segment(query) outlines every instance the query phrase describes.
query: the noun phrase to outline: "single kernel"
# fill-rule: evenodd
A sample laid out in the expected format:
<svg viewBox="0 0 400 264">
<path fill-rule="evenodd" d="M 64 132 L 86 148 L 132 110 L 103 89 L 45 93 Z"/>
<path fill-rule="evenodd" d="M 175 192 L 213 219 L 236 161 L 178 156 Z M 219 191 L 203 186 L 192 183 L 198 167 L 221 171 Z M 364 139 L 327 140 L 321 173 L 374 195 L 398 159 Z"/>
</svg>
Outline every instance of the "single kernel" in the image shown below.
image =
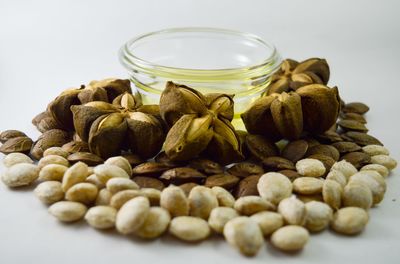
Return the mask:
<svg viewBox="0 0 400 264">
<path fill-rule="evenodd" d="M 190 215 L 193 216 L 202 218 L 207 220 L 209 216 L 211 211 L 213 208 L 218 207 L 218 203 L 217 199 L 215 195 L 211 190 L 210 188 L 203 186 L 195 186 L 190 192 L 188 197 L 190 208 Z"/>
<path fill-rule="evenodd" d="M 152 239 L 160 236 L 166 231 L 171 220 L 171 217 L 168 211 L 160 207 L 150 207 L 150 209 L 145 221 L 144 222 L 136 232 L 135 230 L 135 235 L 136 235 L 142 238 L 148 239 Z"/>
<path fill-rule="evenodd" d="M 5 185 L 9 187 L 17 187 L 26 186 L 32 184 L 38 177 L 40 169 L 39 169 L 37 165 L 26 163 L 18 163 L 8 168 L 2 173 L 2 177 L 1 178 Z"/>
<path fill-rule="evenodd" d="M 232 194 L 225 189 L 221 187 L 217 186 L 211 188 L 212 191 L 215 195 L 218 201 L 218 205 L 222 207 L 233 207 L 235 202 L 235 199 Z"/>
<path fill-rule="evenodd" d="M 322 192 L 323 180 L 318 178 L 310 177 L 299 177 L 293 181 L 293 188 L 294 192 L 301 194 L 308 195 L 313 194 L 317 194 Z"/>
<path fill-rule="evenodd" d="M 100 189 L 97 196 L 95 203 L 95 205 L 99 206 L 100 205 L 110 205 L 110 202 L 112 197 L 112 193 L 106 189 Z"/>
<path fill-rule="evenodd" d="M 306 216 L 305 227 L 311 232 L 318 232 L 324 229 L 329 226 L 329 224 L 333 216 L 333 211 L 330 206 L 322 202 L 314 201 L 312 201 L 305 204 L 306 210 Z"/>
<path fill-rule="evenodd" d="M 86 181 L 85 180 L 88 175 L 88 167 L 85 163 L 81 162 L 77 162 L 72 166 L 65 171 L 62 181 L 62 187 L 64 192 L 66 192 L 69 188 L 75 184 Z"/>
<path fill-rule="evenodd" d="M 23 163 L 33 164 L 33 160 L 28 156 L 26 154 L 15 152 L 16 153 L 11 153 L 5 156 L 3 160 L 3 163 L 5 167 L 10 167 L 16 164 Z"/>
<path fill-rule="evenodd" d="M 69 167 L 69 163 L 67 159 L 61 156 L 55 155 L 49 155 L 44 157 L 39 160 L 38 165 L 39 167 L 43 167 L 49 164 L 57 164 L 62 165 L 68 167 Z"/>
<path fill-rule="evenodd" d="M 349 183 L 361 183 L 366 185 L 370 190 L 372 194 L 373 200 L 373 204 L 377 204 L 381 202 L 383 200 L 385 192 L 386 192 L 386 183 L 384 179 L 378 172 L 374 171 L 361 171 L 350 177 Z"/>
<path fill-rule="evenodd" d="M 378 164 L 368 164 L 364 166 L 359 170 L 362 171 L 374 171 L 378 172 L 381 176 L 385 178 L 389 175 L 389 171 L 385 166 Z"/>
<path fill-rule="evenodd" d="M 262 232 L 264 236 L 268 236 L 278 229 L 283 226 L 284 222 L 282 215 L 278 213 L 274 212 L 264 211 L 265 212 L 260 212 L 253 215 L 250 218 L 257 222 L 260 227 Z"/>
<path fill-rule="evenodd" d="M 116 221 L 116 229 L 121 233 L 126 235 L 134 232 L 140 228 L 140 227 L 145 221 L 149 213 L 150 208 L 150 204 L 147 198 L 143 197 L 135 197 L 124 204 L 120 209 L 117 214 Z"/>
<path fill-rule="evenodd" d="M 60 156 L 66 159 L 70 155 L 69 152 L 68 152 L 64 150 L 60 147 L 50 147 L 43 152 L 43 156 L 45 157 L 46 156 L 53 155 Z"/>
<path fill-rule="evenodd" d="M 331 207 L 336 210 L 340 208 L 341 206 L 341 201 L 342 197 L 343 189 L 341 185 L 335 181 L 331 180 L 325 180 L 324 183 L 322 191 L 323 201 Z"/>
<path fill-rule="evenodd" d="M 39 174 L 38 180 L 43 181 L 60 181 L 60 183 L 63 179 L 63 177 L 68 168 L 67 166 L 56 164 L 50 164 L 41 168 Z"/>
<path fill-rule="evenodd" d="M 305 222 L 306 213 L 305 204 L 294 196 L 291 196 L 293 197 L 283 199 L 279 204 L 278 207 L 278 212 L 282 215 L 285 222 L 286 223 L 290 225 L 303 225 Z"/>
<path fill-rule="evenodd" d="M 97 187 L 94 184 L 82 182 L 83 183 L 78 183 L 72 186 L 68 190 L 65 195 L 66 200 L 78 202 L 88 205 L 96 201 L 98 191 Z"/>
<path fill-rule="evenodd" d="M 50 214 L 54 216 L 59 220 L 65 222 L 70 222 L 77 221 L 83 218 L 87 210 L 86 206 L 82 204 L 77 202 L 67 201 L 60 201 L 51 205 L 48 210 Z"/>
<path fill-rule="evenodd" d="M 234 209 L 240 214 L 249 216 L 262 211 L 268 211 L 275 210 L 276 206 L 267 200 L 259 196 L 243 196 L 245 197 L 241 197 L 237 200 L 236 201 L 234 205 Z"/>
<path fill-rule="evenodd" d="M 331 167 L 331 171 L 334 170 L 336 170 L 342 172 L 343 174 L 347 179 L 354 174 L 357 173 L 357 169 L 351 163 L 346 161 L 347 160 L 343 160 L 338 162 L 337 162 Z"/>
<path fill-rule="evenodd" d="M 344 188 L 347 183 L 347 179 L 342 172 L 341 172 L 337 170 L 331 170 L 327 175 L 325 179 L 327 180 L 331 180 L 335 181 L 341 185 Z"/>
<path fill-rule="evenodd" d="M 111 179 L 107 181 L 106 186 L 107 189 L 113 194 L 123 190 L 129 190 L 127 189 L 137 190 L 140 188 L 139 187 L 135 182 L 130 179 L 125 178 L 121 178 L 117 177 L 118 178 L 111 178 Z"/>
<path fill-rule="evenodd" d="M 59 181 L 47 181 L 42 183 L 41 183 L 35 188 L 34 192 L 35 194 L 43 203 L 48 204 L 52 204 L 56 202 L 61 201 L 64 197 L 64 193 L 62 189 L 61 184 Z"/>
<path fill-rule="evenodd" d="M 136 197 L 142 196 L 142 193 L 139 191 L 141 190 L 124 190 L 112 195 L 111 199 L 109 203 L 110 205 L 118 210 L 119 209 L 127 202 L 132 199 Z"/>
<path fill-rule="evenodd" d="M 390 171 L 396 168 L 397 164 L 397 161 L 391 157 L 386 155 L 376 155 L 371 157 L 371 163 L 375 164 L 379 164 L 384 166 Z"/>
<path fill-rule="evenodd" d="M 215 207 L 211 212 L 208 221 L 208 223 L 212 230 L 216 232 L 217 233 L 222 234 L 225 224 L 232 219 L 239 216 L 238 214 L 233 208 L 229 207 Z"/>
<path fill-rule="evenodd" d="M 174 218 L 173 218 L 170 224 L 169 228 L 169 232 L 176 237 L 182 240 L 192 242 L 203 240 L 209 236 L 210 232 L 210 228 L 205 220 L 201 218 L 190 216 L 179 216 Z"/>
<path fill-rule="evenodd" d="M 161 191 L 157 189 L 153 188 L 141 188 L 140 191 L 141 195 L 148 198 L 150 202 L 151 206 L 159 206 L 160 204 Z"/>
<path fill-rule="evenodd" d="M 345 187 L 343 191 L 343 195 L 342 199 L 344 207 L 359 207 L 364 209 L 367 210 L 371 207 L 373 202 L 372 193 L 368 186 L 365 183 L 361 182 L 352 182 L 350 181 Z"/>
<path fill-rule="evenodd" d="M 283 199 L 291 196 L 293 187 L 291 181 L 284 175 L 280 173 L 273 172 L 269 172 L 261 176 L 257 184 L 257 188 L 260 195 L 262 197 L 275 204 L 277 204 Z"/>
<path fill-rule="evenodd" d="M 300 226 L 293 225 L 289 225 L 280 228 L 271 235 L 271 243 L 277 248 L 284 251 L 297 251 L 302 249 L 307 243 L 309 239 L 309 232 L 304 228 Z"/>
<path fill-rule="evenodd" d="M 95 173 L 98 178 L 102 183 L 106 184 L 109 179 L 114 178 L 120 177 L 123 178 L 128 178 L 129 180 L 130 176 L 126 173 L 126 171 L 115 165 L 102 164 L 95 167 L 94 170 Z"/>
<path fill-rule="evenodd" d="M 263 244 L 264 240 L 262 232 L 257 222 L 250 218 L 245 216 L 240 216 L 242 217 L 237 217 L 227 222 L 224 228 L 223 233 L 225 238 L 228 243 L 239 250 L 243 254 L 247 256 L 255 256 Z"/>
<path fill-rule="evenodd" d="M 95 206 L 90 208 L 87 212 L 85 216 L 85 219 L 89 225 L 95 228 L 100 229 L 107 229 L 112 228 L 115 226 L 117 211 L 115 208 L 108 206 L 101 205 L 99 206 Z"/>
<path fill-rule="evenodd" d="M 296 164 L 296 169 L 298 173 L 304 176 L 311 177 L 319 177 L 324 175 L 326 170 L 324 164 L 320 161 L 316 159 L 307 158 L 305 159 L 299 160 Z"/>
<path fill-rule="evenodd" d="M 361 208 L 357 207 L 346 207 L 340 209 L 334 214 L 333 219 L 331 226 L 333 230 L 339 233 L 349 235 L 353 235 L 361 232 L 365 227 L 368 222 L 369 217 L 367 211 Z"/>
<path fill-rule="evenodd" d="M 179 187 L 172 185 L 170 185 L 170 186 L 166 188 L 161 192 L 160 201 L 160 206 L 165 209 L 170 213 L 172 217 L 189 215 L 189 202 L 183 190 Z"/>
<path fill-rule="evenodd" d="M 383 146 L 377 145 L 367 145 L 362 148 L 363 152 L 371 156 L 380 155 L 388 155 L 390 154 L 388 149 Z"/>
<path fill-rule="evenodd" d="M 86 178 L 85 182 L 91 183 L 97 186 L 99 188 L 97 189 L 102 189 L 106 187 L 106 184 L 105 184 L 99 180 L 96 174 L 88 174 L 90 175 Z"/>
<path fill-rule="evenodd" d="M 112 157 L 107 159 L 104 163 L 105 164 L 110 165 L 114 165 L 119 167 L 124 170 L 128 175 L 132 175 L 132 168 L 128 160 L 125 158 L 121 156 L 115 156 L 117 157 Z"/>
</svg>

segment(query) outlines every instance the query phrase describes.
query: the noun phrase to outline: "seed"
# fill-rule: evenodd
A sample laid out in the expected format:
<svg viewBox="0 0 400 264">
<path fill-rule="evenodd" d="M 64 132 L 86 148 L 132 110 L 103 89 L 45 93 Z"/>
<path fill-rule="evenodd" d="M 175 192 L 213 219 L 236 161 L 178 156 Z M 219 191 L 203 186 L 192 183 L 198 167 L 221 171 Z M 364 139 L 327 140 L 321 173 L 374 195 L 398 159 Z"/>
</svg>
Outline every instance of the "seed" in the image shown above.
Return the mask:
<svg viewBox="0 0 400 264">
<path fill-rule="evenodd" d="M 131 166 L 132 167 L 136 166 L 144 162 L 144 160 L 138 156 L 139 155 L 128 153 L 130 154 L 122 154 L 122 158 L 123 156 L 126 160 L 127 159 Z"/>
<path fill-rule="evenodd" d="M 334 214 L 333 219 L 331 226 L 333 230 L 339 233 L 349 235 L 353 235 L 361 232 L 364 228 L 368 222 L 369 217 L 367 212 L 363 209 L 358 207 L 346 207 L 340 209 Z"/>
<path fill-rule="evenodd" d="M 121 156 L 115 156 L 117 157 L 112 157 L 108 159 L 104 162 L 104 164 L 113 165 L 117 166 L 124 170 L 125 170 L 128 175 L 132 175 L 132 168 L 128 160 L 125 158 Z"/>
<path fill-rule="evenodd" d="M 138 165 L 132 169 L 133 176 L 134 175 L 146 176 L 151 177 L 158 177 L 163 173 L 161 172 L 167 171 L 171 167 L 167 165 L 162 163 L 156 162 L 145 162 Z"/>
<path fill-rule="evenodd" d="M 108 180 L 112 178 L 116 178 L 120 177 L 121 178 L 125 178 L 129 179 L 130 177 L 125 171 L 119 167 L 114 165 L 102 164 L 103 165 L 99 165 L 94 168 L 94 171 L 100 181 L 106 184 Z"/>
<path fill-rule="evenodd" d="M 278 211 L 283 217 L 283 218 L 287 224 L 292 225 L 303 225 L 305 221 L 306 213 L 305 204 L 294 196 L 291 197 L 287 198 L 286 198 L 281 201 L 278 206 Z"/>
<path fill-rule="evenodd" d="M 330 180 L 325 180 L 324 182 L 322 191 L 323 201 L 336 210 L 340 208 L 341 206 L 341 201 L 343 190 L 342 186 L 338 183 L 336 181 Z"/>
<path fill-rule="evenodd" d="M 64 150 L 60 147 L 51 147 L 47 149 L 46 149 L 43 154 L 44 158 L 45 156 L 54 155 L 60 156 L 66 159 L 68 158 L 69 154 L 68 152 Z"/>
<path fill-rule="evenodd" d="M 114 194 L 120 191 L 125 190 L 131 189 L 133 190 L 137 190 L 140 188 L 139 187 L 134 181 L 130 180 L 131 179 L 116 177 L 118 178 L 112 178 L 106 182 L 106 187 L 110 192 Z"/>
<path fill-rule="evenodd" d="M 100 205 L 110 205 L 110 202 L 112 197 L 112 193 L 106 189 L 100 189 L 100 191 L 98 193 L 95 203 L 95 205 L 99 206 Z"/>
<path fill-rule="evenodd" d="M 264 173 L 264 169 L 260 166 L 256 164 L 249 162 L 242 162 L 234 165 L 228 169 L 227 168 L 227 172 L 238 177 L 243 178 L 247 177 L 251 175 L 259 174 L 263 174 Z"/>
<path fill-rule="evenodd" d="M 329 224 L 333 216 L 333 212 L 330 206 L 322 202 L 314 201 L 312 201 L 305 204 L 306 211 L 306 215 L 305 226 L 310 232 L 318 232 L 324 229 L 329 226 Z"/>
<path fill-rule="evenodd" d="M 343 139 L 346 140 L 351 141 L 361 146 L 372 145 L 383 145 L 378 139 L 372 136 L 362 132 L 351 131 L 345 132 L 347 133 L 342 134 Z"/>
<path fill-rule="evenodd" d="M 33 164 L 33 160 L 28 156 L 22 153 L 15 152 L 17 153 L 11 153 L 5 156 L 3 160 L 3 163 L 5 167 L 10 167 L 16 164 L 23 163 Z"/>
<path fill-rule="evenodd" d="M 234 193 L 237 198 L 239 197 L 251 195 L 259 195 L 259 193 L 257 189 L 257 185 L 259 180 L 261 176 L 257 175 L 251 175 L 253 176 L 249 176 L 241 180 L 237 186 Z"/>
<path fill-rule="evenodd" d="M 69 164 L 68 160 L 60 156 L 54 155 L 49 155 L 44 157 L 39 160 L 38 165 L 39 167 L 43 167 L 49 164 L 57 164 L 62 165 L 68 167 L 69 167 Z"/>
<path fill-rule="evenodd" d="M 320 144 L 309 148 L 306 155 L 308 156 L 317 154 L 324 155 L 330 157 L 336 161 L 339 160 L 340 154 L 338 150 L 334 147 L 330 145 L 324 145 Z"/>
<path fill-rule="evenodd" d="M 5 143 L 7 141 L 12 138 L 21 137 L 26 137 L 28 136 L 24 133 L 20 131 L 16 130 L 6 130 L 0 133 L 0 141 L 1 143 Z"/>
<path fill-rule="evenodd" d="M 66 201 L 60 201 L 51 205 L 48 210 L 50 214 L 54 216 L 59 220 L 65 222 L 70 222 L 77 221 L 83 218 L 87 210 L 86 206 L 78 202 Z"/>
<path fill-rule="evenodd" d="M 340 115 L 342 119 L 349 120 L 355 120 L 364 124 L 368 123 L 367 122 L 365 118 L 361 115 L 356 113 L 345 113 L 341 112 Z"/>
<path fill-rule="evenodd" d="M 307 152 L 309 146 L 306 140 L 296 140 L 288 143 L 282 151 L 282 157 L 283 157 L 295 163 L 299 160 L 303 158 Z"/>
<path fill-rule="evenodd" d="M 217 199 L 218 203 L 219 206 L 224 207 L 233 207 L 235 202 L 235 199 L 230 192 L 223 188 L 218 186 L 216 186 L 211 188 L 212 191 L 215 195 Z"/>
<path fill-rule="evenodd" d="M 364 146 L 362 149 L 363 152 L 371 156 L 380 155 L 388 155 L 390 154 L 388 149 L 383 146 L 379 145 L 366 145 L 368 146 Z"/>
<path fill-rule="evenodd" d="M 263 235 L 261 229 L 255 220 L 244 216 L 240 216 L 242 217 L 237 217 L 227 222 L 224 228 L 223 233 L 225 238 L 228 243 L 239 250 L 243 254 L 247 256 L 254 256 L 259 250 L 263 244 L 264 240 Z"/>
<path fill-rule="evenodd" d="M 148 199 L 144 197 L 135 197 L 124 204 L 120 209 L 117 214 L 116 221 L 116 229 L 121 233 L 126 235 L 134 232 L 139 229 L 146 219 L 149 213 L 150 209 L 150 204 Z"/>
<path fill-rule="evenodd" d="M 355 113 L 363 115 L 364 114 L 369 111 L 369 107 L 365 104 L 360 102 L 354 102 L 350 103 L 347 103 L 341 110 L 342 112 L 347 113 Z"/>
<path fill-rule="evenodd" d="M 164 180 L 170 183 L 175 184 L 181 184 L 189 182 L 201 182 L 208 177 L 205 176 L 205 175 L 198 171 L 194 169 L 187 167 L 180 167 L 176 168 L 170 169 L 162 173 L 160 177 L 161 180 Z"/>
<path fill-rule="evenodd" d="M 170 224 L 169 228 L 169 232 L 176 237 L 182 240 L 191 242 L 203 240 L 208 237 L 210 233 L 210 229 L 207 222 L 203 219 L 195 217 L 189 216 L 180 216 L 173 218 Z"/>
<path fill-rule="evenodd" d="M 134 234 L 142 238 L 148 239 L 152 239 L 160 236 L 166 231 L 171 220 L 171 217 L 167 210 L 164 209 L 160 207 L 150 207 L 149 212 L 144 222 Z"/>
<path fill-rule="evenodd" d="M 9 139 L 0 146 L 0 151 L 4 154 L 8 154 L 16 152 L 27 153 L 31 150 L 33 143 L 32 139 L 24 136 L 25 137 L 17 137 Z"/>
<path fill-rule="evenodd" d="M 223 188 L 227 189 L 231 189 L 232 188 L 239 182 L 239 178 L 233 175 L 225 174 L 218 174 L 216 175 L 208 176 L 204 184 L 207 187 L 211 188 L 215 186 L 223 187 Z"/>
<path fill-rule="evenodd" d="M 282 170 L 277 172 L 280 173 L 284 175 L 289 178 L 292 182 L 296 179 L 302 176 L 296 171 L 294 170 Z"/>
<path fill-rule="evenodd" d="M 141 190 L 124 190 L 117 193 L 112 196 L 109 205 L 117 209 L 120 209 L 125 203 L 134 198 L 140 196 L 142 196 L 142 193 L 139 191 Z"/>
<path fill-rule="evenodd" d="M 270 202 L 267 200 L 259 196 L 244 196 L 246 197 L 241 197 L 237 200 L 236 201 L 234 205 L 235 210 L 239 212 L 240 214 L 249 216 L 262 211 L 267 211 L 274 210 L 276 209 L 275 205 Z"/>
<path fill-rule="evenodd" d="M 96 174 L 91 174 L 86 178 L 85 182 L 91 183 L 97 186 L 98 189 L 102 189 L 106 187 L 106 184 L 105 184 L 99 180 Z"/>
<path fill-rule="evenodd" d="M 271 141 L 268 140 L 264 137 L 259 135 L 255 135 L 249 134 L 246 136 L 245 143 L 247 148 L 251 153 L 252 155 L 261 160 L 267 158 L 267 157 L 276 156 L 279 154 L 279 150 L 275 144 Z"/>
<path fill-rule="evenodd" d="M 271 243 L 277 248 L 284 251 L 296 251 L 300 250 L 305 246 L 309 239 L 309 232 L 304 228 L 300 226 L 290 225 L 280 228 L 271 235 Z"/>
<path fill-rule="evenodd" d="M 62 165 L 56 164 L 50 164 L 41 168 L 40 170 L 38 179 L 41 181 L 59 181 L 61 182 L 63 178 L 65 172 L 67 171 L 68 167 Z"/>
<path fill-rule="evenodd" d="M 190 215 L 192 216 L 199 217 L 204 219 L 208 219 L 210 213 L 213 208 L 218 207 L 218 201 L 215 194 L 210 190 L 212 189 L 202 186 L 195 186 L 190 192 L 188 197 L 190 208 Z"/>
<path fill-rule="evenodd" d="M 137 176 L 132 179 L 140 188 L 152 188 L 157 189 L 161 191 L 165 188 L 164 184 L 159 180 L 154 178 L 141 176 Z"/>
<path fill-rule="evenodd" d="M 77 152 L 70 154 L 67 158 L 69 162 L 74 163 L 79 162 L 83 162 L 88 165 L 91 166 L 95 166 L 103 163 L 104 162 L 102 158 L 92 153 L 88 152 Z"/>
<path fill-rule="evenodd" d="M 35 188 L 34 192 L 35 194 L 43 203 L 50 204 L 57 202 L 63 199 L 64 197 L 64 193 L 61 186 L 61 183 L 57 181 L 47 181 L 40 184 Z"/>
<path fill-rule="evenodd" d="M 219 234 L 222 234 L 225 224 L 232 219 L 239 216 L 237 212 L 232 208 L 228 207 L 215 207 L 211 212 L 208 221 L 208 223 L 212 230 Z"/>
<path fill-rule="evenodd" d="M 318 178 L 310 177 L 302 177 L 295 179 L 293 182 L 293 188 L 294 192 L 307 195 L 310 194 L 317 194 L 322 192 L 322 188 L 323 184 L 324 181 Z"/>
<path fill-rule="evenodd" d="M 99 205 L 100 206 L 95 206 L 90 208 L 87 212 L 85 216 L 85 219 L 89 225 L 95 228 L 100 229 L 106 229 L 113 228 L 115 225 L 117 210 L 114 208 L 109 206 Z"/>
<path fill-rule="evenodd" d="M 65 196 L 66 200 L 78 202 L 88 205 L 94 202 L 96 199 L 98 193 L 98 189 L 97 188 L 94 184 L 88 183 L 82 182 L 84 183 L 78 183 L 70 187 L 67 191 Z"/>
<path fill-rule="evenodd" d="M 320 161 L 316 159 L 312 159 L 306 158 L 308 159 L 303 159 L 298 161 L 296 164 L 296 169 L 298 173 L 304 176 L 311 177 L 319 177 L 325 174 L 326 169 L 323 163 Z"/>
<path fill-rule="evenodd" d="M 322 193 L 320 194 L 308 195 L 304 195 L 298 194 L 296 197 L 304 203 L 307 203 L 313 201 L 323 201 Z"/>
<path fill-rule="evenodd" d="M 79 152 L 88 152 L 89 150 L 88 144 L 86 142 L 78 141 L 71 141 L 62 145 L 62 149 L 66 151 L 71 154 Z"/>
<path fill-rule="evenodd" d="M 307 157 L 310 159 L 316 159 L 322 162 L 325 167 L 326 171 L 325 174 L 328 170 L 329 171 L 336 161 L 332 158 L 328 156 L 321 154 L 314 154 Z"/>
<path fill-rule="evenodd" d="M 64 192 L 65 192 L 72 186 L 80 182 L 84 182 L 85 181 L 87 176 L 88 176 L 88 167 L 85 163 L 81 162 L 78 162 L 66 170 L 62 179 L 62 187 Z"/>
<path fill-rule="evenodd" d="M 371 157 L 371 163 L 375 164 L 379 164 L 384 166 L 390 171 L 397 167 L 397 161 L 389 156 L 387 155 L 376 155 Z"/>
<path fill-rule="evenodd" d="M 381 176 L 385 178 L 389 175 L 389 171 L 385 166 L 378 164 L 369 164 L 364 166 L 359 170 L 362 171 L 374 171 L 378 172 Z"/>
<path fill-rule="evenodd" d="M 161 191 L 153 188 L 141 188 L 140 191 L 141 195 L 148 198 L 152 206 L 159 206 L 160 202 Z"/>
<path fill-rule="evenodd" d="M 278 229 L 283 226 L 284 223 L 282 215 L 278 213 L 274 212 L 264 211 L 265 212 L 260 212 L 253 215 L 250 218 L 257 222 L 264 236 L 268 236 Z"/>
<path fill-rule="evenodd" d="M 258 182 L 257 187 L 260 196 L 275 204 L 277 204 L 285 198 L 289 197 L 292 193 L 293 188 L 292 184 L 288 178 L 282 174 L 273 172 L 269 172 L 261 176 Z"/>
<path fill-rule="evenodd" d="M 361 182 L 352 182 L 350 181 L 345 187 L 343 191 L 343 205 L 346 207 L 359 207 L 364 209 L 367 210 L 372 206 L 373 200 L 371 191 L 366 184 L 365 184 Z"/>
<path fill-rule="evenodd" d="M 167 210 L 171 215 L 172 217 L 181 216 L 185 216 L 189 215 L 189 203 L 188 199 L 182 189 L 176 186 L 171 185 L 163 190 L 161 193 L 160 200 L 160 206 Z"/>
<path fill-rule="evenodd" d="M 341 142 L 337 142 L 332 144 L 332 146 L 336 148 L 341 154 L 346 153 L 358 151 L 362 150 L 361 149 L 361 147 L 355 143 L 354 142 L 350 142 L 342 141 Z"/>
<path fill-rule="evenodd" d="M 386 192 L 386 183 L 384 179 L 378 172 L 374 171 L 361 171 L 351 176 L 349 183 L 361 183 L 366 185 L 370 190 L 372 194 L 373 200 L 373 204 L 377 204 L 381 202 L 383 200 L 385 192 Z"/>
<path fill-rule="evenodd" d="M 350 163 L 345 160 L 340 160 L 342 161 L 337 162 L 332 166 L 331 170 L 336 170 L 342 172 L 344 176 L 345 176 L 348 180 L 350 176 L 351 176 L 357 172 L 357 169 Z"/>
<path fill-rule="evenodd" d="M 189 167 L 193 168 L 201 172 L 209 175 L 216 174 L 222 174 L 224 171 L 224 167 L 219 164 L 213 161 L 206 159 L 194 159 L 196 160 L 192 160 L 189 164 Z"/>
<path fill-rule="evenodd" d="M 344 188 L 347 183 L 347 179 L 342 172 L 341 172 L 337 170 L 331 170 L 328 174 L 325 179 L 328 180 L 332 180 L 337 182 Z"/>
<path fill-rule="evenodd" d="M 296 169 L 295 168 L 294 163 L 291 161 L 287 159 L 277 156 L 271 156 L 273 157 L 268 157 L 262 160 L 262 162 L 267 171 L 274 171 L 287 169 L 292 170 Z"/>
<path fill-rule="evenodd" d="M 370 163 L 371 159 L 371 158 L 368 154 L 361 152 L 351 152 L 342 156 L 341 159 L 349 162 L 354 165 L 355 168 L 358 169 L 365 165 Z"/>
<path fill-rule="evenodd" d="M 348 131 L 352 131 L 367 132 L 368 130 L 366 126 L 361 122 L 354 120 L 344 119 L 338 121 L 338 124 L 343 130 Z"/>
<path fill-rule="evenodd" d="M 38 177 L 39 173 L 39 167 L 33 164 L 23 163 L 13 165 L 4 171 L 1 178 L 4 183 L 5 184 L 9 187 L 17 187 L 29 185 L 35 181 Z"/>
</svg>

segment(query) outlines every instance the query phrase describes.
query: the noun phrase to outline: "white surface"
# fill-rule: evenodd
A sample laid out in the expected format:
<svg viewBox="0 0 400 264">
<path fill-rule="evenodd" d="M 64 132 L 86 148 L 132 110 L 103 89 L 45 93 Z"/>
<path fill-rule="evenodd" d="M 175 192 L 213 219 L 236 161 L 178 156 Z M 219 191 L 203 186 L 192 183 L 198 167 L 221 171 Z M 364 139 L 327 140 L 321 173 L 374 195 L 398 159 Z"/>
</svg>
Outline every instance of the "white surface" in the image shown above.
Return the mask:
<svg viewBox="0 0 400 264">
<path fill-rule="evenodd" d="M 372 109 L 367 116 L 371 133 L 383 141 L 396 159 L 400 161 L 399 144 L 399 84 L 400 38 L 399 1 L 218 1 L 212 0 L 186 1 L 9 1 L 0 0 L 0 130 L 11 129 L 21 129 L 35 138 L 38 134 L 30 124 L 31 118 L 44 108 L 46 104 L 64 88 L 75 86 L 93 79 L 99 79 L 110 76 L 126 76 L 117 59 L 117 51 L 123 42 L 135 35 L 164 28 L 180 26 L 214 26 L 252 32 L 275 43 L 284 57 L 303 59 L 313 56 L 326 57 L 330 64 L 332 73 L 330 85 L 338 85 L 343 98 L 348 101 L 358 100 L 368 103 Z M 388 178 L 388 190 L 384 201 L 379 207 L 371 210 L 371 219 L 366 231 L 357 237 L 344 237 L 328 232 L 312 236 L 311 240 L 304 251 L 296 255 L 286 255 L 276 251 L 267 246 L 263 247 L 257 257 L 250 259 L 243 257 L 219 238 L 193 245 L 166 238 L 150 242 L 142 242 L 112 233 L 95 231 L 84 224 L 71 225 L 61 224 L 48 214 L 45 207 L 35 198 L 29 189 L 12 191 L 0 183 L 0 263 L 164 263 L 396 263 L 400 261 L 400 230 L 399 226 L 400 210 L 400 176 L 397 171 Z"/>
</svg>

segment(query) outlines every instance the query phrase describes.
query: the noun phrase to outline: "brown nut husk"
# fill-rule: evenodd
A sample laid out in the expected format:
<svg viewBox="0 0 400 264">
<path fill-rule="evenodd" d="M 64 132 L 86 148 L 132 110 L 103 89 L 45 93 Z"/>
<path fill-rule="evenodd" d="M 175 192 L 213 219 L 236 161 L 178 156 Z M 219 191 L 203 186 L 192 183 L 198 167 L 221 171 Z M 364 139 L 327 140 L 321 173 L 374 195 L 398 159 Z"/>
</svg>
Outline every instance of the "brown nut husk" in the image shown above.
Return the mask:
<svg viewBox="0 0 400 264">
<path fill-rule="evenodd" d="M 66 90 L 58 96 L 48 105 L 47 110 L 51 116 L 60 127 L 66 130 L 74 130 L 73 115 L 70 110 L 71 106 L 83 104 L 93 101 L 97 101 L 112 102 L 113 99 L 119 95 L 126 92 L 131 93 L 130 80 L 123 80 L 110 78 L 99 81 L 92 81 L 87 86 L 83 85 L 79 88 L 74 88 Z"/>
<path fill-rule="evenodd" d="M 326 85 L 328 82 L 330 73 L 328 64 L 325 59 L 315 58 L 311 58 L 302 62 L 298 62 L 291 59 L 287 59 L 283 61 L 280 68 L 272 77 L 271 83 L 268 87 L 268 95 L 275 93 L 279 93 L 292 91 L 297 89 L 302 86 L 313 83 L 324 84 Z"/>
<path fill-rule="evenodd" d="M 196 157 L 205 152 L 213 159 L 224 165 L 237 161 L 242 160 L 244 157 L 241 151 L 241 144 L 239 138 L 230 122 L 233 117 L 233 101 L 231 96 L 223 94 L 211 94 L 203 95 L 197 91 L 189 87 L 168 82 L 160 98 L 160 112 L 163 119 L 171 128 L 166 137 L 164 145 L 164 150 L 168 157 L 175 161 L 185 161 Z"/>
<path fill-rule="evenodd" d="M 19 137 L 15 137 L 11 138 L 6 141 L 0 146 L 0 150 L 3 154 L 7 154 L 15 152 L 28 153 L 31 149 L 33 143 L 32 139 L 26 136 L 23 136 Z"/>
<path fill-rule="evenodd" d="M 174 184 L 181 184 L 189 182 L 193 182 L 200 183 L 206 179 L 206 176 L 202 173 L 192 168 L 186 167 L 180 167 L 176 168 L 170 169 L 164 172 L 159 178 L 160 179 L 166 182 Z"/>
</svg>

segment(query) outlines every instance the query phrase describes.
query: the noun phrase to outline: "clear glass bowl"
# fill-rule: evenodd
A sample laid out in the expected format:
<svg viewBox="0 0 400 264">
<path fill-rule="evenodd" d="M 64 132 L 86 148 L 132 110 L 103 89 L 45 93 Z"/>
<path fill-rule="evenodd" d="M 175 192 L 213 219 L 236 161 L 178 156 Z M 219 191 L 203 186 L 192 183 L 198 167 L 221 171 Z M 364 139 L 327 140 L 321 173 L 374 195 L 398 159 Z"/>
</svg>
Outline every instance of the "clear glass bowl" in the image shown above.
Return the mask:
<svg viewBox="0 0 400 264">
<path fill-rule="evenodd" d="M 157 104 L 167 81 L 171 81 L 189 86 L 198 90 L 203 93 L 221 93 L 234 94 L 235 108 L 235 118 L 233 122 L 237 129 L 244 129 L 240 119 L 240 114 L 256 99 L 263 93 L 270 82 L 270 77 L 279 67 L 282 59 L 273 45 L 252 34 L 229 30 L 210 28 L 173 28 L 145 34 L 132 39 L 122 46 L 119 55 L 120 62 L 128 71 L 130 78 L 135 88 L 135 92 L 141 95 L 144 104 Z"/>
</svg>

